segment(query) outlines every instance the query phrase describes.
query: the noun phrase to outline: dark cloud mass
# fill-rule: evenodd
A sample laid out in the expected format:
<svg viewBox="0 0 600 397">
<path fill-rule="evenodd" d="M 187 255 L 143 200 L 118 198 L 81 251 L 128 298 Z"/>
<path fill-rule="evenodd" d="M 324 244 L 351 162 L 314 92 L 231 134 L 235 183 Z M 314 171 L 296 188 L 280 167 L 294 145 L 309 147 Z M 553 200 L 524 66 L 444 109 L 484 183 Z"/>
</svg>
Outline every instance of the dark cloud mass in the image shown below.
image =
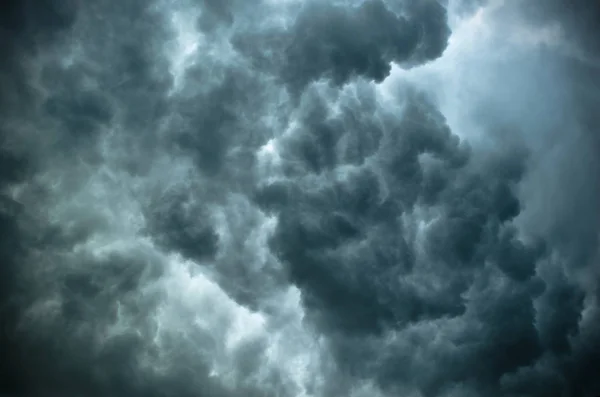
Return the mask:
<svg viewBox="0 0 600 397">
<path fill-rule="evenodd" d="M 594 397 L 600 394 L 600 211 L 600 174 L 598 38 L 593 22 L 599 8 L 589 2 L 542 2 L 375 0 L 277 0 L 27 1 L 7 1 L 0 16 L 0 297 L 0 395 L 14 397 L 94 396 L 329 397 L 419 396 Z"/>
<path fill-rule="evenodd" d="M 436 2 L 429 2 L 425 5 L 416 6 L 412 18 L 408 19 L 398 16 L 388 8 L 382 0 L 369 0 L 357 6 L 338 6 L 324 2 L 310 2 L 301 12 L 295 21 L 291 33 L 291 42 L 286 51 L 287 63 L 283 73 L 285 79 L 294 86 L 298 85 L 303 86 L 308 82 L 324 77 L 329 78 L 336 84 L 343 84 L 353 77 L 362 76 L 379 82 L 389 75 L 392 61 L 401 63 L 408 62 L 421 62 L 434 59 L 440 56 L 445 47 L 449 31 L 445 21 L 445 11 L 441 5 Z"/>
</svg>

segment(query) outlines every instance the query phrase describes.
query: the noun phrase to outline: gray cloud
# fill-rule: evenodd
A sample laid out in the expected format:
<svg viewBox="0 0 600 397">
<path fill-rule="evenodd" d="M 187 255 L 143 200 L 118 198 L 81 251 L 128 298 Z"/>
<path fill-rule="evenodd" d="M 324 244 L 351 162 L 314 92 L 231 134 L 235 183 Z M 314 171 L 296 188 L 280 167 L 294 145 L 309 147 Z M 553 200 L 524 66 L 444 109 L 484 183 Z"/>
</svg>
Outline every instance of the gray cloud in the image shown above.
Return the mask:
<svg viewBox="0 0 600 397">
<path fill-rule="evenodd" d="M 477 13 L 464 12 L 465 2 L 411 1 L 270 2 L 158 1 L 113 2 L 14 2 L 0 21 L 1 81 L 12 89 L 0 92 L 0 257 L 0 392 L 13 396 L 171 396 L 499 396 L 593 396 L 598 393 L 598 243 L 600 227 L 596 121 L 595 42 L 589 23 L 574 24 L 577 17 L 594 13 L 579 5 L 558 20 L 559 2 L 550 2 L 547 8 L 489 3 Z M 543 29 L 555 19 L 563 35 L 553 36 Z M 517 40 L 509 28 L 531 35 Z"/>
<path fill-rule="evenodd" d="M 450 31 L 447 25 L 445 8 L 436 1 L 413 2 L 395 12 L 382 0 L 370 0 L 356 4 L 340 4 L 315 1 L 309 1 L 298 10 L 289 26 L 284 31 L 274 28 L 243 36 L 237 36 L 234 42 L 242 52 L 251 54 L 256 65 L 276 65 L 282 80 L 296 93 L 310 83 L 322 79 L 329 79 L 333 85 L 342 85 L 357 77 L 362 77 L 368 80 L 380 82 L 389 75 L 392 61 L 409 67 L 435 59 L 441 55 L 446 46 Z"/>
<path fill-rule="evenodd" d="M 420 96 L 409 95 L 402 115 L 389 119 L 372 163 L 342 171 L 344 164 L 337 163 L 337 171 L 307 167 L 305 179 L 293 178 L 290 182 L 266 186 L 259 196 L 259 202 L 269 208 L 279 209 L 280 221 L 273 242 L 274 250 L 288 267 L 291 279 L 304 291 L 305 303 L 318 325 L 330 334 L 339 361 L 354 376 L 373 376 L 384 389 L 394 390 L 398 383 L 412 382 L 429 395 L 436 395 L 452 382 L 472 382 L 483 390 L 498 381 L 503 374 L 533 363 L 543 353 L 535 325 L 534 300 L 544 291 L 544 283 L 535 274 L 536 265 L 543 258 L 544 250 L 536 244 L 526 244 L 517 239 L 512 221 L 521 210 L 514 189 L 523 174 L 523 158 L 519 152 L 480 162 L 449 131 L 439 113 Z M 427 354 L 442 354 L 455 368 L 436 367 L 402 351 L 412 329 L 436 321 L 462 323 L 465 328 L 451 338 L 456 345 L 452 354 L 423 346 Z M 304 155 L 293 147 L 299 141 L 296 136 L 289 151 L 299 157 L 284 157 L 292 164 L 307 161 Z M 329 125 L 345 125 L 343 118 L 353 113 L 349 111 L 327 121 Z M 331 130 L 305 127 L 297 133 Z M 397 334 L 398 341 L 389 345 L 388 333 Z M 309 121 L 313 125 L 321 125 L 326 117 Z M 430 211 L 430 217 L 420 218 L 419 211 Z M 393 350 L 382 358 L 381 351 Z M 289 149 L 282 147 L 282 158 Z M 430 374 L 423 379 L 422 370 Z"/>
<path fill-rule="evenodd" d="M 596 2 L 578 1 L 572 3 L 561 0 L 553 0 L 541 6 L 536 5 L 526 2 L 522 2 L 521 6 L 527 18 L 535 23 L 547 24 L 558 23 L 562 26 L 571 44 L 575 46 L 580 46 L 583 51 L 588 52 L 596 57 L 600 52 L 600 41 L 598 41 L 595 22 L 600 14 L 600 7 Z"/>
<path fill-rule="evenodd" d="M 302 11 L 295 22 L 291 32 L 292 40 L 286 52 L 287 63 L 283 73 L 284 79 L 291 82 L 293 86 L 302 86 L 311 81 L 324 77 L 330 78 L 335 84 L 343 84 L 356 75 L 377 81 L 382 81 L 390 72 L 390 62 L 420 62 L 437 58 L 443 50 L 449 33 L 445 20 L 445 10 L 437 2 L 429 2 L 424 6 L 420 6 L 408 20 L 396 15 L 380 0 L 372 0 L 350 9 L 324 3 L 310 3 Z"/>
</svg>

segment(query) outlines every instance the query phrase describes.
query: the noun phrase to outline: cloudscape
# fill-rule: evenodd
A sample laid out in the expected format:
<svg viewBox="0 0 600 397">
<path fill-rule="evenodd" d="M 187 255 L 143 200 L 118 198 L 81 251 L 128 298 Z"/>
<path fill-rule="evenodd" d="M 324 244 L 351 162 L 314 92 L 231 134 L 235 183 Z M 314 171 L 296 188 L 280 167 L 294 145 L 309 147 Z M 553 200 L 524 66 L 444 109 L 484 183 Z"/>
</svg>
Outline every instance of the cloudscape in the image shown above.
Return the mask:
<svg viewBox="0 0 600 397">
<path fill-rule="evenodd" d="M 0 16 L 0 395 L 10 397 L 594 397 L 600 394 L 600 29 L 600 3 L 588 0 L 8 0 Z"/>
</svg>

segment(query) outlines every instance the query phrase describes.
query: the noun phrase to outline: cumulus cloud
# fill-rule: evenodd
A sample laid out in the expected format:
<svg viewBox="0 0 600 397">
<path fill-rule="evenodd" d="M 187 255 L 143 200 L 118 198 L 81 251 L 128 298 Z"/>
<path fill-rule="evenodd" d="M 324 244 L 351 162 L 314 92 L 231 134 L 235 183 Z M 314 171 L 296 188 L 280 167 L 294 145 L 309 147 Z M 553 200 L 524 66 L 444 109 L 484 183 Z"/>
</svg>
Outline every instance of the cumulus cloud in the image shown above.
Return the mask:
<svg viewBox="0 0 600 397">
<path fill-rule="evenodd" d="M 399 396 L 593 396 L 599 393 L 598 291 L 600 173 L 596 107 L 598 103 L 596 39 L 590 22 L 595 9 L 581 2 L 564 14 L 560 0 L 541 6 L 523 2 L 375 0 L 202 1 L 60 2 L 10 2 L 0 21 L 1 42 L 0 91 L 0 257 L 0 392 L 10 396 Z"/>
<path fill-rule="evenodd" d="M 356 6 L 338 6 L 320 2 L 308 4 L 298 16 L 290 33 L 292 41 L 286 51 L 287 63 L 284 70 L 284 78 L 294 85 L 304 85 L 308 82 L 323 77 L 329 77 L 336 84 L 342 84 L 355 76 L 364 76 L 375 81 L 382 81 L 390 72 L 390 62 L 420 62 L 438 57 L 444 49 L 449 31 L 446 24 L 444 8 L 436 2 L 426 2 L 408 19 L 395 15 L 382 0 L 371 0 Z"/>
</svg>

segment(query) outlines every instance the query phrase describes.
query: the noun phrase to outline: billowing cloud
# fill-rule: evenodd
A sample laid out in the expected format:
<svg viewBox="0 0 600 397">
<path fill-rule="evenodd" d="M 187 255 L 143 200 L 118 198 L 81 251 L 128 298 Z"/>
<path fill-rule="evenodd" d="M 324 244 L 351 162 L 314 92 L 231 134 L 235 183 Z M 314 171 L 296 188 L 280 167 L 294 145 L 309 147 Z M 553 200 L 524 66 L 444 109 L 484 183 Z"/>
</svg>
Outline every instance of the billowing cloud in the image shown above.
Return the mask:
<svg viewBox="0 0 600 397">
<path fill-rule="evenodd" d="M 301 12 L 290 31 L 291 41 L 286 51 L 286 64 L 283 74 L 285 79 L 293 85 L 304 85 L 308 82 L 327 76 L 336 84 L 343 84 L 353 77 L 362 76 L 379 82 L 389 75 L 392 61 L 400 63 L 409 62 L 420 62 L 437 58 L 445 47 L 449 30 L 446 24 L 444 8 L 436 2 L 426 2 L 413 12 L 410 19 L 399 16 L 389 9 L 382 0 L 370 0 L 356 6 L 337 6 L 332 4 L 319 2 L 309 3 Z"/>
<path fill-rule="evenodd" d="M 0 21 L 2 55 L 0 105 L 0 307 L 0 392 L 10 396 L 398 396 L 594 396 L 600 392 L 599 288 L 600 199 L 596 38 L 590 21 L 596 9 L 581 2 L 563 14 L 560 0 L 542 6 L 523 2 L 375 0 L 198 1 L 66 2 L 10 2 Z"/>
</svg>

